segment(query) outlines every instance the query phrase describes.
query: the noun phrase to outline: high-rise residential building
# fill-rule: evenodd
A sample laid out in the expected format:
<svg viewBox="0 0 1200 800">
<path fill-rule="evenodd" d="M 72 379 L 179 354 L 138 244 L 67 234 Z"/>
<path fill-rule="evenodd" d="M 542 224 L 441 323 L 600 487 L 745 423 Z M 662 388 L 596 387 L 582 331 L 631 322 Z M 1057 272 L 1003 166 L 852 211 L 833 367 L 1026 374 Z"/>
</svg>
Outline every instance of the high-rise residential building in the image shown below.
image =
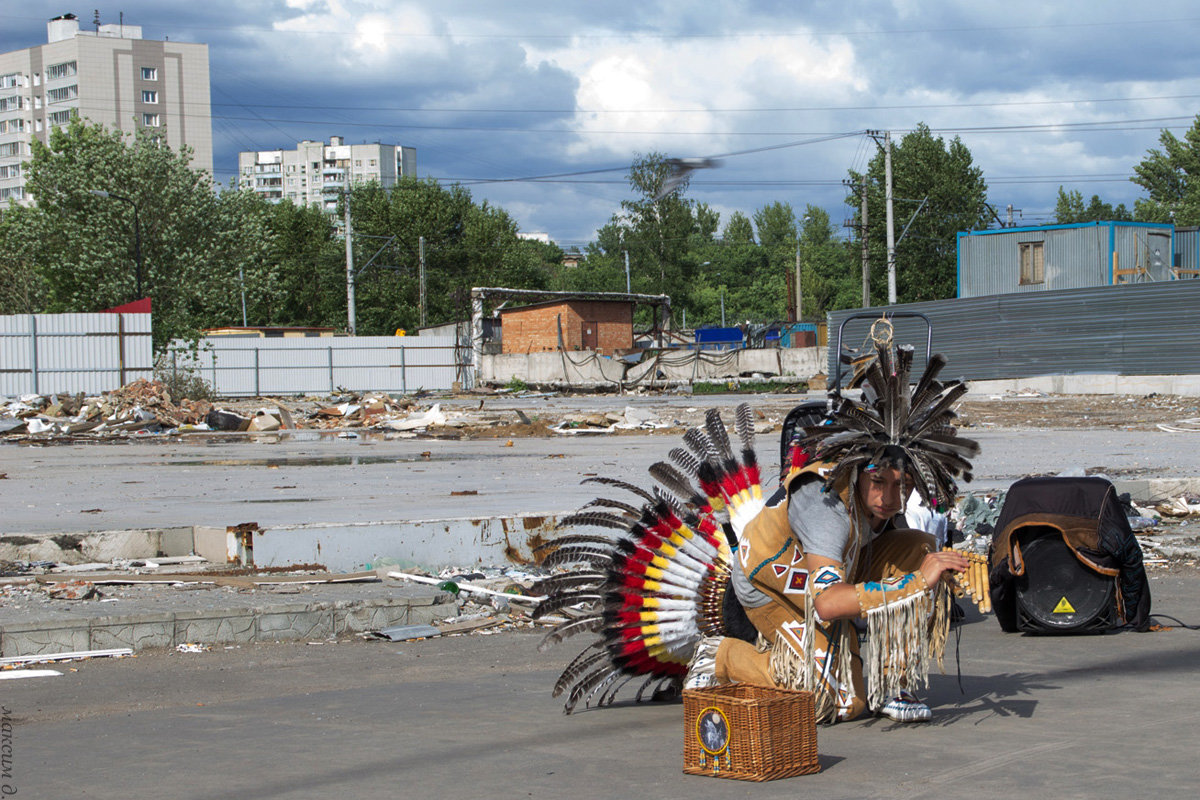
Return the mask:
<svg viewBox="0 0 1200 800">
<path fill-rule="evenodd" d="M 386 188 L 393 186 L 400 177 L 416 177 L 416 148 L 376 143 L 346 144 L 341 136 L 332 136 L 329 143 L 309 140 L 299 142 L 295 150 L 244 151 L 239 153 L 238 186 L 243 189 L 251 189 L 265 199 L 274 202 L 287 199 L 299 205 L 318 205 L 329 211 L 336 209 L 337 199 L 348 179 L 353 183 L 376 181 Z"/>
<path fill-rule="evenodd" d="M 188 145 L 193 151 L 192 168 L 212 171 L 212 136 L 208 48 L 206 44 L 145 40 L 138 25 L 96 23 L 94 30 L 81 30 L 76 16 L 66 13 L 47 22 L 48 43 L 0 55 L 0 209 L 14 202 L 29 202 L 25 190 L 26 167 L 34 137 L 46 144 L 53 127 L 66 125 L 75 116 L 128 133 L 142 127 L 156 132 L 174 150 Z"/>
</svg>

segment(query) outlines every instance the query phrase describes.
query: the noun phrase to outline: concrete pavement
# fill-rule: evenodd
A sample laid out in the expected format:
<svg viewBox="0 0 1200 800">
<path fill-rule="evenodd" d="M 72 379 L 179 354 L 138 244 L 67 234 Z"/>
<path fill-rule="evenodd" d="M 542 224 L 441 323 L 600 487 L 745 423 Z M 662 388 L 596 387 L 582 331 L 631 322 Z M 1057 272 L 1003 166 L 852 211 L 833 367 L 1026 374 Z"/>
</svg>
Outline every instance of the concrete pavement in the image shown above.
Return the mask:
<svg viewBox="0 0 1200 800">
<path fill-rule="evenodd" d="M 682 775 L 683 716 L 680 704 L 619 705 L 566 717 L 549 691 L 555 676 L 584 643 L 574 641 L 539 655 L 533 634 L 473 635 L 405 643 L 349 640 L 336 644 L 247 645 L 197 654 L 157 653 L 135 659 L 80 661 L 61 677 L 0 683 L 0 705 L 11 728 L 11 771 L 3 780 L 23 797 L 175 798 L 179 800 L 258 797 L 285 800 L 333 797 L 606 799 L 644 796 L 672 800 L 742 797 L 898 798 L 1052 798 L 1189 797 L 1195 794 L 1200 686 L 1194 679 L 1200 634 L 1187 630 L 1080 637 L 1039 637 L 1003 634 L 992 618 L 971 615 L 963 628 L 957 663 L 952 641 L 945 676 L 935 675 L 924 695 L 936 709 L 933 723 L 905 726 L 873 718 L 818 729 L 821 773 L 762 785 Z M 1160 572 L 1151 578 L 1156 611 L 1200 623 L 1200 577 Z"/>
</svg>

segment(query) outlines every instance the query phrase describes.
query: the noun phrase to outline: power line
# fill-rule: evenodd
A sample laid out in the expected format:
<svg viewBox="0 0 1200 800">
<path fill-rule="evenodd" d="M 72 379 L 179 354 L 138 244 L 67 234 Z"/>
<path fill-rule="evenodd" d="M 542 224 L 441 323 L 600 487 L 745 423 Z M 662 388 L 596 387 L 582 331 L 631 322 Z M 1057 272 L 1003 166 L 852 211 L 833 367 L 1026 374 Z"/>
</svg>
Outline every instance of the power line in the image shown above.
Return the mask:
<svg viewBox="0 0 1200 800">
<path fill-rule="evenodd" d="M 305 104 L 305 109 L 415 113 L 480 114 L 721 114 L 748 113 L 801 113 L 855 111 L 915 110 L 924 109 L 1009 107 L 1140 102 L 1171 100 L 1188 100 L 1200 98 L 1200 94 L 1181 94 L 1138 97 L 1080 98 L 1076 99 L 995 101 L 836 106 L 709 108 L 633 108 L 623 109 L 533 108 L 412 107 L 394 106 L 328 106 Z M 295 105 L 262 104 L 254 103 L 255 108 L 295 108 Z M 212 103 L 214 107 L 229 105 L 245 108 L 244 104 Z"/>
<path fill-rule="evenodd" d="M 435 33 L 374 31 L 373 35 L 383 39 L 409 40 L 558 41 L 734 40 L 773 38 L 863 37 L 952 33 L 1002 32 L 1148 26 L 1175 26 L 1180 24 L 1200 22 L 1200 17 L 1169 18 L 1030 24 L 1015 25 L 895 28 L 866 28 L 835 30 L 808 29 L 796 31 L 691 32 L 685 33 L 640 32 L 582 33 L 575 31 L 567 33 L 487 33 L 447 32 Z M 193 25 L 183 27 L 188 31 L 212 31 L 246 33 L 264 33 L 276 36 L 344 37 L 361 37 L 360 30 L 324 28 L 318 31 L 247 25 Z M 0 14 L 0 19 L 28 22 L 44 22 L 43 18 Z M 175 19 L 168 24 L 160 24 L 152 19 L 140 22 L 140 27 L 179 27 Z"/>
</svg>

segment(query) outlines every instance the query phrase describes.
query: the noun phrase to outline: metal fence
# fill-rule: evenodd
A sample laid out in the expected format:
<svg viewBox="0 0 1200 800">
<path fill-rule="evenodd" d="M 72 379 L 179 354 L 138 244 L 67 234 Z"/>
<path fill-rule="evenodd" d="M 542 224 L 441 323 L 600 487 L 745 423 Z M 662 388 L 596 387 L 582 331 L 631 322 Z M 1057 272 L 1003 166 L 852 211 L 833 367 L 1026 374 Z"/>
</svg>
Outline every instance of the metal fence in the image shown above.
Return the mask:
<svg viewBox="0 0 1200 800">
<path fill-rule="evenodd" d="M 218 396 L 249 396 L 330 393 L 340 390 L 408 393 L 419 389 L 447 390 L 459 379 L 462 368 L 459 359 L 470 350 L 456 352 L 454 335 L 411 337 L 372 337 L 254 338 L 207 337 L 196 348 L 179 343 L 169 348 L 167 369 L 197 376 L 208 382 Z"/>
<path fill-rule="evenodd" d="M 1101 374 L 1134 375 L 1200 375 L 1200 280 L 1180 280 L 1020 294 L 1008 294 L 832 312 L 829 316 L 829 375 L 834 375 L 838 330 L 844 320 L 855 313 L 921 312 L 932 321 L 932 350 L 948 357 L 946 377 L 984 380 L 1052 375 Z M 926 357 L 926 324 L 918 319 L 896 319 L 895 340 L 915 345 L 917 363 L 923 363 Z M 842 347 L 860 347 L 866 339 L 871 319 L 849 321 L 843 333 Z"/>
<path fill-rule="evenodd" d="M 114 389 L 138 378 L 151 378 L 153 374 L 153 356 L 150 313 L 80 313 L 0 316 L 0 396 L 18 396 L 26 394 L 96 394 Z"/>
</svg>

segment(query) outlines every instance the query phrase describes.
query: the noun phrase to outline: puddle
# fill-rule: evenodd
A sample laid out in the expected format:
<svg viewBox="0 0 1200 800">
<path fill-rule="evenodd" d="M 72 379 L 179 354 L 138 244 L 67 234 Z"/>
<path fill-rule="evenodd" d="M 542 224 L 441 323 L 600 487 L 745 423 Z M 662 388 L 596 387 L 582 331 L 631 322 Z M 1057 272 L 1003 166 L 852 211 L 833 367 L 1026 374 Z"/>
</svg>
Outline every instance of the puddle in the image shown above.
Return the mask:
<svg viewBox="0 0 1200 800">
<path fill-rule="evenodd" d="M 309 498 L 280 498 L 258 499 L 247 499 L 235 501 L 235 502 L 260 504 L 265 503 L 294 503 L 313 502 L 325 499 L 323 498 Z"/>
<path fill-rule="evenodd" d="M 453 460 L 446 456 L 436 456 L 425 457 L 417 455 L 403 457 L 389 456 L 357 456 L 353 455 L 305 456 L 265 458 L 241 458 L 193 459 L 147 462 L 149 466 L 254 466 L 277 467 L 332 466 L 353 466 L 375 464 L 398 464 Z"/>
</svg>

